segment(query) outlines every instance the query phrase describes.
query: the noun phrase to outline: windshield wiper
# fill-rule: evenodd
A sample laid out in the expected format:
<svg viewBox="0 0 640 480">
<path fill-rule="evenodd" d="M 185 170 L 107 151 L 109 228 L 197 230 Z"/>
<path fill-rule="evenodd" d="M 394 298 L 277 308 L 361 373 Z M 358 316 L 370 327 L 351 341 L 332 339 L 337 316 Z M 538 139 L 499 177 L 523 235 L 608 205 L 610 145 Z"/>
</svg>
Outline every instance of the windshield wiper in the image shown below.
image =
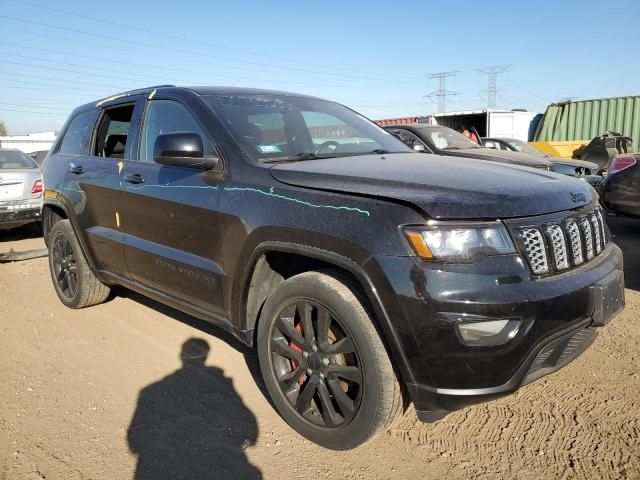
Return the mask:
<svg viewBox="0 0 640 480">
<path fill-rule="evenodd" d="M 379 148 L 368 152 L 365 154 L 388 154 L 393 153 L 388 150 Z"/>
<path fill-rule="evenodd" d="M 284 157 L 276 157 L 262 160 L 266 163 L 289 162 L 300 161 L 321 159 L 326 158 L 333 158 L 326 156 L 319 156 L 311 152 L 301 152 L 299 153 Z"/>
<path fill-rule="evenodd" d="M 342 154 L 342 156 L 358 156 L 376 154 L 387 154 L 408 153 L 412 153 L 412 151 L 392 151 L 385 149 L 374 149 L 374 150 L 366 152 L 346 153 Z"/>
</svg>

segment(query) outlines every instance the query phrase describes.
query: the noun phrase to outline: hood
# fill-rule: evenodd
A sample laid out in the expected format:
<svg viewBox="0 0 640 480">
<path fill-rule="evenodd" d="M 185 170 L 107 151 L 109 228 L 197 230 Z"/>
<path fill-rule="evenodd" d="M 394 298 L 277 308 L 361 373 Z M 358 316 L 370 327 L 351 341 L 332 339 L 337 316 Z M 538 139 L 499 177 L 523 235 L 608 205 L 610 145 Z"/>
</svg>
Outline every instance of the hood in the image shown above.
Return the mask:
<svg viewBox="0 0 640 480">
<path fill-rule="evenodd" d="M 386 198 L 411 203 L 433 218 L 468 219 L 486 219 L 507 218 L 538 215 L 576 208 L 596 200 L 597 194 L 587 183 L 570 177 L 525 167 L 510 166 L 492 162 L 418 153 L 370 155 L 321 159 L 275 165 L 269 170 L 275 179 L 286 184 L 302 187 Z"/>
<path fill-rule="evenodd" d="M 540 155 L 536 155 L 523 152 L 507 151 L 482 147 L 480 148 L 474 148 L 463 150 L 446 151 L 446 155 L 450 155 L 467 158 L 475 158 L 524 166 L 528 166 L 536 168 L 547 167 L 551 166 L 552 162 Z"/>
</svg>

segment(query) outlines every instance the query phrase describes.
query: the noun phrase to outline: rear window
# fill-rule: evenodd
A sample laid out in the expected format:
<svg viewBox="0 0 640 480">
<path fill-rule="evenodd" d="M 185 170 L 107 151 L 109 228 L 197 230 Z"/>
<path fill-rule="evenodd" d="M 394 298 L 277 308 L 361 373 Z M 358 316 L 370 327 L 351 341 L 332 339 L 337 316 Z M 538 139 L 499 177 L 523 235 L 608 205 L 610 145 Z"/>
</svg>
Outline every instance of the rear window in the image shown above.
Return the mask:
<svg viewBox="0 0 640 480">
<path fill-rule="evenodd" d="M 91 111 L 77 116 L 72 120 L 64 134 L 62 141 L 59 148 L 58 153 L 72 155 L 81 155 L 86 154 L 87 139 L 92 129 L 94 116 L 95 112 Z"/>
<path fill-rule="evenodd" d="M 33 168 L 38 167 L 32 159 L 22 152 L 18 151 L 0 151 L 0 169 L 12 169 Z"/>
</svg>

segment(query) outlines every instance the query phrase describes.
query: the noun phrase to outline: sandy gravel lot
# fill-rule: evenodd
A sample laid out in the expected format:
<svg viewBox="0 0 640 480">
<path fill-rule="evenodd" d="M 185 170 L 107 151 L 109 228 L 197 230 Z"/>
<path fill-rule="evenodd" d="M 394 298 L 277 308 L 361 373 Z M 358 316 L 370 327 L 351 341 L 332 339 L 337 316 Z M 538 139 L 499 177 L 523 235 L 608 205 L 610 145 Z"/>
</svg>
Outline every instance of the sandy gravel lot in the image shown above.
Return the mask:
<svg viewBox="0 0 640 480">
<path fill-rule="evenodd" d="M 611 219 L 612 228 L 625 252 L 627 268 L 627 309 L 602 332 L 587 352 L 563 370 L 527 386 L 511 397 L 457 411 L 436 424 L 421 424 L 410 409 L 389 433 L 353 452 L 333 453 L 303 440 L 280 419 L 254 381 L 258 371 L 256 355 L 229 336 L 199 321 L 120 288 L 106 304 L 74 312 L 61 305 L 51 287 L 46 258 L 0 265 L 0 479 L 198 479 L 243 478 L 292 479 L 303 478 L 364 479 L 571 478 L 640 479 L 640 221 Z M 0 251 L 42 248 L 42 240 L 20 231 L 10 234 L 0 232 Z M 180 360 L 181 355 L 202 358 L 204 362 Z"/>
</svg>

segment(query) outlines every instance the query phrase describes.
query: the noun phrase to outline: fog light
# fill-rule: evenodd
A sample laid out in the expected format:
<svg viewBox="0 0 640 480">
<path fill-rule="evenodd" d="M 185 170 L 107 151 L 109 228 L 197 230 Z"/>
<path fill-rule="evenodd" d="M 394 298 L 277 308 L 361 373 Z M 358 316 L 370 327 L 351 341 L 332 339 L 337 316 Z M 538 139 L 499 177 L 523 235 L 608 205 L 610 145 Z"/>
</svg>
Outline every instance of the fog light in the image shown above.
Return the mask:
<svg viewBox="0 0 640 480">
<path fill-rule="evenodd" d="M 519 319 L 502 319 L 500 320 L 492 320 L 476 322 L 470 321 L 461 321 L 456 325 L 460 337 L 463 343 L 472 346 L 494 346 L 504 344 L 514 338 L 518 331 L 521 323 Z"/>
</svg>

